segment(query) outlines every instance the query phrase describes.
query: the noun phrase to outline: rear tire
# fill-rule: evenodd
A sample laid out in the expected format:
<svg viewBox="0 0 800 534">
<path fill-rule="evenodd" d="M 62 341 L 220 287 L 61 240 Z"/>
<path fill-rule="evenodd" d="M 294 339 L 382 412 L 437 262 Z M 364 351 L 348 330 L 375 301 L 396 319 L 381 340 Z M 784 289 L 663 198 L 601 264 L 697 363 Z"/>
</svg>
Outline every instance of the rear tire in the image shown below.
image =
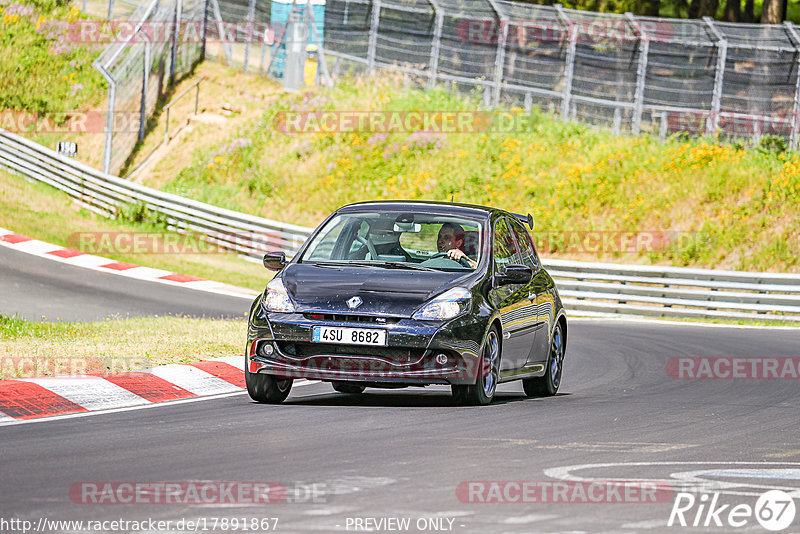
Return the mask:
<svg viewBox="0 0 800 534">
<path fill-rule="evenodd" d="M 556 394 L 560 386 L 563 367 L 563 360 L 565 351 L 562 327 L 560 321 L 555 327 L 548 357 L 547 367 L 544 376 L 533 378 L 523 380 L 523 387 L 524 391 L 527 396 L 552 396 Z"/>
<path fill-rule="evenodd" d="M 493 399 L 499 379 L 499 369 L 501 354 L 499 335 L 496 327 L 492 326 L 487 336 L 481 361 L 482 366 L 475 385 L 452 386 L 453 398 L 460 404 L 480 406 L 490 404 Z"/>
<path fill-rule="evenodd" d="M 292 379 L 279 379 L 272 375 L 267 374 L 251 373 L 248 368 L 249 362 L 245 362 L 245 380 L 249 396 L 255 401 L 260 403 L 279 404 L 283 402 L 289 395 L 293 381 Z"/>
<path fill-rule="evenodd" d="M 361 386 L 344 382 L 333 382 L 332 385 L 334 390 L 341 393 L 348 394 L 360 394 L 364 392 L 366 386 Z"/>
</svg>

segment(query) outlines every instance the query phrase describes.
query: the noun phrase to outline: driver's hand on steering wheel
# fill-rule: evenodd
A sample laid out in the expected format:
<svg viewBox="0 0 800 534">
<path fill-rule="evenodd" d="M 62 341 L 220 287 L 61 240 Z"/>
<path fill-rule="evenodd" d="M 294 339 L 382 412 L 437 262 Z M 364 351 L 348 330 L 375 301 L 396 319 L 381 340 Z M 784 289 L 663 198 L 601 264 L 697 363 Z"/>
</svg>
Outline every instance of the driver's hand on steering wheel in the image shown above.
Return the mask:
<svg viewBox="0 0 800 534">
<path fill-rule="evenodd" d="M 477 262 L 471 259 L 461 250 L 457 248 L 453 248 L 446 252 L 447 257 L 455 261 L 459 261 L 463 258 L 466 260 L 470 267 L 474 269 L 477 265 Z"/>
</svg>

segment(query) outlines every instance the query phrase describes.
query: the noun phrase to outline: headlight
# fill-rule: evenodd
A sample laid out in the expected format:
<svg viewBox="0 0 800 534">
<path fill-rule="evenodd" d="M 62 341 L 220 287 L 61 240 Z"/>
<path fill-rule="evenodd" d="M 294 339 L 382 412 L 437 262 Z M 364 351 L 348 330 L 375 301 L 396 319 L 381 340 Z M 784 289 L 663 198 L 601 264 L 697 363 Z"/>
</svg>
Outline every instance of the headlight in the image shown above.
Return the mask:
<svg viewBox="0 0 800 534">
<path fill-rule="evenodd" d="M 436 297 L 419 309 L 411 318 L 421 320 L 445 320 L 454 318 L 470 309 L 472 303 L 471 294 L 467 289 L 460 287 L 456 287 L 445 292 Z"/>
<path fill-rule="evenodd" d="M 267 311 L 276 312 L 293 313 L 295 309 L 283 284 L 282 279 L 276 278 L 269 282 L 266 287 L 266 291 L 262 301 L 263 305 Z"/>
</svg>

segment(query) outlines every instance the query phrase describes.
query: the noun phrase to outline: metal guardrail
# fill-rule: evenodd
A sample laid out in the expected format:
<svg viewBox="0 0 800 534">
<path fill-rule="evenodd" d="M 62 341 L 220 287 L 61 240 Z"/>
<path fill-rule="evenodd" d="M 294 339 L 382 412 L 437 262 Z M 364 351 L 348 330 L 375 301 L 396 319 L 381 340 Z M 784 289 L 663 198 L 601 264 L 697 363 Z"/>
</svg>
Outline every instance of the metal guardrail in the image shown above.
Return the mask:
<svg viewBox="0 0 800 534">
<path fill-rule="evenodd" d="M 208 243 L 254 258 L 259 258 L 268 250 L 281 250 L 293 256 L 311 232 L 308 228 L 274 221 L 214 206 L 136 184 L 99 171 L 15 134 L 0 129 L 0 166 L 31 179 L 46 183 L 65 192 L 90 209 L 105 216 L 114 217 L 129 206 L 138 205 L 164 217 L 170 229 L 183 233 L 196 233 Z"/>
<path fill-rule="evenodd" d="M 800 274 L 764 273 L 593 263 L 549 259 L 542 261 L 557 283 L 565 308 L 579 314 L 659 316 L 800 321 Z M 138 204 L 165 217 L 170 228 L 182 233 L 193 232 L 208 242 L 253 258 L 259 258 L 266 250 L 281 250 L 292 256 L 311 233 L 311 229 L 257 217 L 195 201 L 133 183 L 101 172 L 12 133 L 0 129 L 0 166 L 33 180 L 44 182 L 65 192 L 90 209 L 106 216 L 114 216 L 127 206 Z"/>
<path fill-rule="evenodd" d="M 777 319 L 789 321 L 800 321 L 800 274 L 780 273 L 761 273 L 652 266 L 642 266 L 551 260 L 542 260 L 557 283 L 563 303 L 567 309 L 586 313 L 707 318 L 748 319 Z"/>
</svg>

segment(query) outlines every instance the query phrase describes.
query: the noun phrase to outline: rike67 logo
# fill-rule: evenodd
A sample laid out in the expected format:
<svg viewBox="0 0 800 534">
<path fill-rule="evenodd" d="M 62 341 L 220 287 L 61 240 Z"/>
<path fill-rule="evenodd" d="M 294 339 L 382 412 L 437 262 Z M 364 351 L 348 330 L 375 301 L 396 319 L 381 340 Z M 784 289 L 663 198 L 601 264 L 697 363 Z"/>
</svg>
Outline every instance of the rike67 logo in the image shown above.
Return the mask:
<svg viewBox="0 0 800 534">
<path fill-rule="evenodd" d="M 789 527 L 794 521 L 796 510 L 794 501 L 788 493 L 780 490 L 769 490 L 761 495 L 753 507 L 748 504 L 724 502 L 725 496 L 718 492 L 697 494 L 685 492 L 677 492 L 667 526 L 720 527 L 727 529 L 734 528 L 754 527 L 756 523 L 770 531 L 780 531 Z"/>
</svg>

